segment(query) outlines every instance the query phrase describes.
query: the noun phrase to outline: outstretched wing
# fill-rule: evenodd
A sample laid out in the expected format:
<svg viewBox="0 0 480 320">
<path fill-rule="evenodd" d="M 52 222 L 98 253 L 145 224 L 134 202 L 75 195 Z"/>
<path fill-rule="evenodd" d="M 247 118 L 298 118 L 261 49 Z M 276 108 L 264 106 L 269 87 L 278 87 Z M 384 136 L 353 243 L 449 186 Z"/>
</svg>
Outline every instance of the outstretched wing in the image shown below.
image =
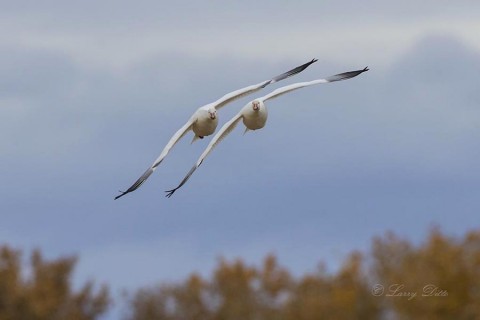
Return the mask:
<svg viewBox="0 0 480 320">
<path fill-rule="evenodd" d="M 136 180 L 133 185 L 132 185 L 125 191 L 121 191 L 121 194 L 115 197 L 115 200 L 129 193 L 134 191 L 140 187 L 144 183 L 160 164 L 167 155 L 171 148 L 190 130 L 192 126 L 194 121 L 194 117 L 192 117 L 186 124 L 175 133 L 164 148 L 159 156 L 147 170 L 143 173 L 141 177 Z"/>
<path fill-rule="evenodd" d="M 369 71 L 368 67 L 361 70 L 347 72 L 331 76 L 324 79 L 312 80 L 314 81 L 296 83 L 286 86 L 277 89 L 273 91 L 265 96 L 258 99 L 264 101 L 275 98 L 279 96 L 294 90 L 313 85 L 332 82 L 344 80 L 352 78 L 357 76 L 364 72 Z"/>
<path fill-rule="evenodd" d="M 201 165 L 203 161 L 214 148 L 234 129 L 237 124 L 242 118 L 242 113 L 240 112 L 226 123 L 224 125 L 219 131 L 212 139 L 207 147 L 199 158 L 196 163 L 187 174 L 181 182 L 177 187 L 171 190 L 166 191 L 167 193 L 166 197 L 171 197 L 175 191 L 182 187 L 186 183 L 197 168 Z"/>
<path fill-rule="evenodd" d="M 286 72 L 273 78 L 254 85 L 248 86 L 244 88 L 231 92 L 225 95 L 213 103 L 212 104 L 217 110 L 229 103 L 235 100 L 252 93 L 257 91 L 265 87 L 270 84 L 280 81 L 301 72 L 305 69 L 312 64 L 318 60 L 313 58 L 311 61 L 304 64 Z"/>
</svg>

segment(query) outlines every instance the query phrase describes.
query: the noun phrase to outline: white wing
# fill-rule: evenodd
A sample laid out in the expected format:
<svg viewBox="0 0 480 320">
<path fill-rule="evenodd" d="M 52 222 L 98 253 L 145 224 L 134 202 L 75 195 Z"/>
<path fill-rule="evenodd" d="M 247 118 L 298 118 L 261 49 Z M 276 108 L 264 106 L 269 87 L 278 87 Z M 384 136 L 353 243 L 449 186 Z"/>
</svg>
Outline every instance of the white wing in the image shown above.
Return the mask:
<svg viewBox="0 0 480 320">
<path fill-rule="evenodd" d="M 209 104 L 209 106 L 213 106 L 218 109 L 231 102 L 241 97 L 259 90 L 270 84 L 284 79 L 301 72 L 313 63 L 317 61 L 317 59 L 312 59 L 311 61 L 286 72 L 269 80 L 237 90 L 225 95 L 213 103 Z M 169 151 L 188 130 L 191 129 L 193 116 L 181 129 L 176 132 L 155 162 L 154 162 L 150 168 L 146 170 L 142 176 L 126 191 L 122 193 L 114 199 L 117 199 L 130 192 L 134 191 L 140 187 L 153 172 L 157 166 L 161 163 L 168 153 Z"/>
<path fill-rule="evenodd" d="M 125 192 L 121 191 L 121 194 L 115 197 L 115 200 L 123 196 L 128 193 L 132 192 L 139 188 L 149 177 L 153 173 L 156 168 L 163 160 L 167 155 L 171 148 L 191 129 L 194 122 L 195 117 L 193 115 L 188 122 L 174 134 L 167 144 L 164 148 L 159 156 L 147 170 L 143 173 L 141 177 L 136 180 L 133 185 L 129 187 Z"/>
<path fill-rule="evenodd" d="M 229 103 L 235 100 L 252 93 L 257 91 L 265 87 L 270 84 L 280 81 L 301 72 L 313 63 L 317 61 L 317 59 L 312 59 L 311 61 L 295 68 L 273 78 L 254 85 L 248 86 L 244 88 L 234 91 L 225 95 L 213 103 L 212 104 L 217 110 Z"/>
<path fill-rule="evenodd" d="M 270 93 L 265 96 L 258 99 L 264 101 L 275 98 L 279 96 L 294 90 L 313 85 L 338 81 L 349 79 L 357 76 L 360 74 L 369 70 L 367 67 L 362 70 L 352 71 L 339 74 L 323 79 L 313 80 L 314 81 L 296 83 L 286 86 L 277 89 Z"/>
<path fill-rule="evenodd" d="M 171 197 L 175 191 L 182 187 L 186 183 L 197 168 L 201 165 L 203 161 L 214 148 L 235 128 L 238 123 L 242 118 L 242 112 L 240 112 L 226 123 L 223 126 L 219 131 L 212 139 L 207 147 L 199 158 L 196 163 L 188 173 L 177 187 L 171 190 L 166 191 L 167 193 L 166 197 Z"/>
</svg>

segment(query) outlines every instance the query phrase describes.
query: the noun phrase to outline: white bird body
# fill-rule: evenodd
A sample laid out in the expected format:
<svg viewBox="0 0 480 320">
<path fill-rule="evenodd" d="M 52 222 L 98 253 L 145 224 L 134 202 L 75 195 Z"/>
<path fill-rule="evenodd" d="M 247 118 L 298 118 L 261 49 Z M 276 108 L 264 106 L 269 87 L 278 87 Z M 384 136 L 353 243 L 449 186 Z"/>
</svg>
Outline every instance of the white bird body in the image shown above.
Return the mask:
<svg viewBox="0 0 480 320">
<path fill-rule="evenodd" d="M 368 71 L 368 67 L 362 70 L 352 71 L 339 74 L 324 79 L 312 80 L 314 81 L 296 83 L 279 88 L 264 96 L 251 101 L 244 106 L 234 117 L 224 124 L 217 134 L 212 139 L 193 167 L 176 188 L 167 191 L 167 197 L 172 196 L 174 192 L 183 186 L 208 155 L 235 127 L 241 118 L 247 130 L 255 130 L 263 128 L 265 126 L 268 116 L 268 112 L 265 103 L 266 100 L 272 99 L 289 92 L 305 87 L 313 85 L 349 79 L 355 77 L 364 72 Z"/>
<path fill-rule="evenodd" d="M 229 93 L 214 102 L 198 108 L 190 118 L 171 138 L 162 151 L 160 155 L 133 185 L 119 195 L 114 198 L 117 199 L 128 193 L 132 192 L 139 188 L 157 168 L 173 147 L 188 131 L 192 130 L 195 134 L 192 143 L 198 139 L 210 135 L 214 133 L 218 124 L 217 110 L 229 103 L 244 96 L 260 90 L 268 85 L 282 80 L 301 72 L 317 60 L 313 58 L 311 61 L 270 79 Z"/>
<path fill-rule="evenodd" d="M 240 113 L 241 113 L 243 123 L 247 129 L 252 130 L 262 129 L 265 125 L 268 117 L 268 111 L 265 104 L 261 101 L 256 100 L 250 102 L 243 107 Z M 258 110 L 254 110 L 251 105 L 257 101 L 259 105 Z"/>
<path fill-rule="evenodd" d="M 216 111 L 214 107 L 208 105 L 198 109 L 194 114 L 194 118 L 192 122 L 192 130 L 197 137 L 201 137 L 208 136 L 214 133 L 218 124 L 218 118 L 216 115 Z"/>
</svg>

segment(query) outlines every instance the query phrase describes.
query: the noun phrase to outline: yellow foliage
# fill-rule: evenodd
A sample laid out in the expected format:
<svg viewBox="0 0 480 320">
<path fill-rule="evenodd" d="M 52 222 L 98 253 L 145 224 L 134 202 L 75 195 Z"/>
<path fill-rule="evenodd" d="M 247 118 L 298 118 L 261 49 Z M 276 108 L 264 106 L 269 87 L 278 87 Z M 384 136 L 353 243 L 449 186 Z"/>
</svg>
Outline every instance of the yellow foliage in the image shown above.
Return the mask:
<svg viewBox="0 0 480 320">
<path fill-rule="evenodd" d="M 423 243 L 416 245 L 391 233 L 373 239 L 371 251 L 363 254 L 356 252 L 351 253 L 337 271 L 329 274 L 322 267 L 316 272 L 297 277 L 292 276 L 287 269 L 279 265 L 274 255 L 268 255 L 260 267 L 248 266 L 240 259 L 231 262 L 221 259 L 210 278 L 204 279 L 194 274 L 182 284 L 164 285 L 138 291 L 130 301 L 131 311 L 128 319 L 143 320 L 163 319 L 168 320 L 294 320 L 347 319 L 480 319 L 480 232 L 469 232 L 461 239 L 446 236 L 434 228 Z"/>
<path fill-rule="evenodd" d="M 57 319 L 74 320 L 95 320 L 106 311 L 109 303 L 108 291 L 106 287 L 102 287 L 95 295 L 93 291 L 93 283 L 87 282 L 79 292 L 73 292 L 70 282 L 71 273 L 76 262 L 76 258 L 62 258 L 52 261 L 45 261 L 38 250 L 33 251 L 31 258 L 31 275 L 25 279 L 22 276 L 21 253 L 3 245 L 0 249 L 0 320 L 14 320 L 18 319 L 33 320 L 53 320 Z"/>
</svg>

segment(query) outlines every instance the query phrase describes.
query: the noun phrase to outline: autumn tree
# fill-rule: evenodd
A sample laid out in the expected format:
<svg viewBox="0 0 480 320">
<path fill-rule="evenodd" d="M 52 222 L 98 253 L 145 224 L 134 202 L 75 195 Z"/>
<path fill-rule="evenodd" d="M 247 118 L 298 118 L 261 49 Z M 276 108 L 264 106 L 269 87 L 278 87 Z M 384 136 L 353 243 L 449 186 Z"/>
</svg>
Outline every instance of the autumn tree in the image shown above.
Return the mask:
<svg viewBox="0 0 480 320">
<path fill-rule="evenodd" d="M 400 319 L 480 319 L 480 232 L 469 232 L 464 237 L 459 239 L 442 234 L 438 229 L 433 229 L 425 242 L 417 246 L 391 233 L 382 238 L 375 238 L 372 250 L 374 276 L 377 282 L 384 287 L 383 297 L 384 309 L 392 311 Z"/>
<path fill-rule="evenodd" d="M 106 311 L 109 304 L 108 289 L 104 286 L 95 291 L 94 282 L 88 282 L 78 291 L 73 290 L 71 283 L 72 272 L 76 261 L 75 257 L 61 258 L 50 261 L 45 260 L 37 249 L 32 253 L 29 267 L 23 268 L 21 252 L 5 246 L 0 246 L 0 320 L 48 320 L 62 319 L 69 320 L 90 320 L 97 319 Z"/>
<path fill-rule="evenodd" d="M 480 319 L 480 232 L 469 232 L 462 238 L 448 236 L 433 228 L 424 242 L 416 244 L 390 233 L 374 239 L 370 250 L 363 254 L 356 252 L 350 254 L 339 269 L 334 272 L 328 272 L 321 266 L 314 272 L 298 277 L 292 276 L 286 268 L 280 266 L 274 256 L 268 256 L 260 267 L 248 266 L 240 259 L 231 262 L 221 259 L 213 273 L 208 279 L 194 273 L 185 282 L 158 286 L 140 290 L 128 299 L 130 311 L 126 318 L 134 320 L 265 320 L 374 319 Z"/>
<path fill-rule="evenodd" d="M 379 308 L 378 301 L 371 293 L 370 285 L 366 277 L 366 271 L 363 265 L 363 258 L 360 253 L 354 252 L 345 260 L 343 265 L 338 272 L 331 274 L 327 273 L 324 268 L 319 268 L 316 274 L 308 274 L 299 279 L 294 286 L 293 291 L 284 311 L 286 315 L 285 319 L 313 320 L 322 319 L 377 319 L 379 314 Z"/>
<path fill-rule="evenodd" d="M 349 255 L 339 269 L 328 273 L 321 263 L 316 271 L 295 277 L 270 254 L 259 267 L 248 265 L 240 259 L 232 261 L 220 259 L 216 268 L 208 278 L 194 273 L 183 282 L 167 284 L 141 289 L 127 298 L 128 312 L 124 318 L 135 320 L 305 320 L 332 319 L 480 319 L 480 231 L 472 231 L 461 237 L 452 237 L 444 234 L 437 229 L 433 229 L 422 243 L 413 243 L 392 233 L 373 239 L 371 250 L 364 253 L 354 252 Z M 61 320 L 97 320 L 108 308 L 110 301 L 106 286 L 98 288 L 93 282 L 86 282 L 78 291 L 71 287 L 71 277 L 76 261 L 75 257 L 66 257 L 53 260 L 45 260 L 37 249 L 32 253 L 28 264 L 23 262 L 21 252 L 5 246 L 0 246 L 0 320 Z"/>
<path fill-rule="evenodd" d="M 345 264 L 340 272 L 333 276 L 321 271 L 296 279 L 284 268 L 280 266 L 274 256 L 267 256 L 260 268 L 248 266 L 240 260 L 231 262 L 221 259 L 210 280 L 203 279 L 199 276 L 194 274 L 184 283 L 173 285 L 163 285 L 153 288 L 140 290 L 130 299 L 131 311 L 127 319 L 144 320 L 168 320 L 172 319 L 211 320 L 294 320 L 327 319 L 375 319 L 379 311 L 371 294 L 369 286 L 364 279 L 360 255 L 354 254 Z"/>
</svg>

